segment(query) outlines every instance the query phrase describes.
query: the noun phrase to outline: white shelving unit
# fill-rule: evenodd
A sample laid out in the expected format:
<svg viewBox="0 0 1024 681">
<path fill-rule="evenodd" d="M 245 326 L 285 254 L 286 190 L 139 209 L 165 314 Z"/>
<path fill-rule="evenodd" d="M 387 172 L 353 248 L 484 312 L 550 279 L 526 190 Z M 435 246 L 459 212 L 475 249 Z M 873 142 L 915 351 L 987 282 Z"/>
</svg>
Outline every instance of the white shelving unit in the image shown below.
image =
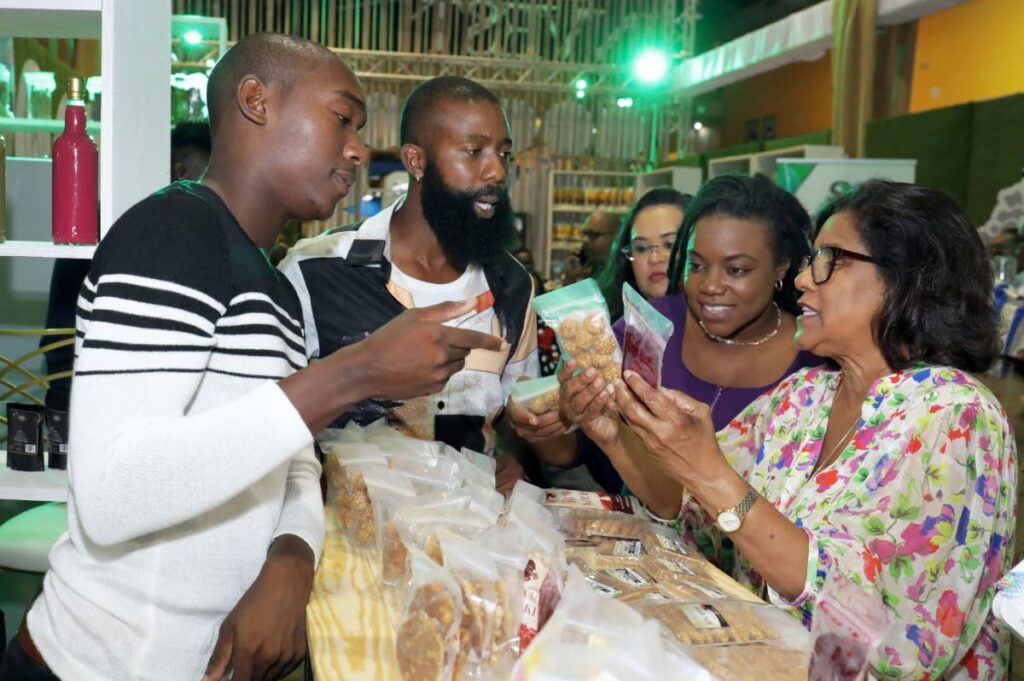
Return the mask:
<svg viewBox="0 0 1024 681">
<path fill-rule="evenodd" d="M 100 239 L 125 210 L 169 181 L 170 144 L 169 139 L 170 93 L 168 83 L 170 69 L 171 3 L 164 0 L 0 0 L 0 35 L 15 37 L 101 39 L 101 70 L 103 78 L 103 97 L 101 102 L 99 160 Z M 57 246 L 47 243 L 8 241 L 0 245 L 0 256 L 90 258 L 95 246 Z M 17 236 L 18 225 L 7 225 L 8 236 Z"/>
<path fill-rule="evenodd" d="M 637 175 L 636 182 L 636 199 L 638 200 L 651 189 L 663 187 L 670 187 L 687 194 L 695 194 L 699 189 L 703 180 L 703 173 L 700 167 L 667 167 Z"/>
<path fill-rule="evenodd" d="M 752 153 L 725 157 L 708 159 L 707 166 L 708 180 L 720 175 L 735 174 L 750 175 L 753 159 L 755 155 Z"/>
<path fill-rule="evenodd" d="M 636 174 L 625 172 L 551 170 L 548 175 L 547 208 L 547 219 L 544 240 L 544 249 L 540 270 L 547 279 L 553 276 L 552 263 L 564 260 L 573 252 L 579 249 L 584 240 L 581 234 L 582 226 L 590 215 L 597 211 L 626 213 L 636 198 Z"/>
<path fill-rule="evenodd" d="M 799 145 L 792 147 L 712 159 L 708 159 L 708 179 L 726 174 L 736 174 L 751 175 L 758 173 L 773 177 L 778 159 L 787 158 L 840 159 L 844 157 L 844 150 L 841 146 L 819 145 Z"/>
<path fill-rule="evenodd" d="M 844 157 L 844 149 L 840 146 L 816 145 L 800 145 L 794 147 L 760 152 L 754 156 L 751 169 L 753 173 L 761 173 L 774 179 L 778 159 L 789 158 L 840 159 Z"/>
</svg>

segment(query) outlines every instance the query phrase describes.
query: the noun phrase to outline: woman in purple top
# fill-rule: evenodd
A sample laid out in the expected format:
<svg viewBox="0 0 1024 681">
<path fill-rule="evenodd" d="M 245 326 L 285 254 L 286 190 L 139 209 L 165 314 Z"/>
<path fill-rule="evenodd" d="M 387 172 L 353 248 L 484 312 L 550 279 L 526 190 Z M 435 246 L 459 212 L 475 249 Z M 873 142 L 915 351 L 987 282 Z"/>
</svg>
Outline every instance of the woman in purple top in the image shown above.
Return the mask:
<svg viewBox="0 0 1024 681">
<path fill-rule="evenodd" d="M 723 176 L 707 182 L 687 208 L 680 237 L 675 246 L 670 279 L 673 285 L 668 296 L 650 302 L 676 326 L 663 358 L 662 383 L 710 405 L 715 429 L 726 426 L 744 407 L 797 369 L 822 363 L 820 358 L 798 351 L 794 343 L 797 292 L 793 283 L 802 258 L 810 253 L 811 226 L 810 217 L 795 198 L 763 177 Z M 636 435 L 618 418 L 608 384 L 592 368 L 574 377 L 574 362 L 562 370 L 562 415 L 578 425 L 592 445 L 581 438 L 574 458 L 560 463 L 586 462 L 603 485 L 616 485 L 618 480 L 607 471 L 609 462 L 619 478 L 659 517 L 673 518 L 679 513 L 683 490 L 663 472 Z"/>
</svg>

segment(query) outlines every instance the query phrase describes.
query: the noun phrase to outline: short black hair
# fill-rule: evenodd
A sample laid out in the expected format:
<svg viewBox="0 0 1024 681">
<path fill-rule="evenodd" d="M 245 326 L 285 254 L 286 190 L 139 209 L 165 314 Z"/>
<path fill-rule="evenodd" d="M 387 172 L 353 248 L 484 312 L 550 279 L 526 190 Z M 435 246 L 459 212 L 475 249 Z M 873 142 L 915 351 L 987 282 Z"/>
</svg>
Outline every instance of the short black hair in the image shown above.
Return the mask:
<svg viewBox="0 0 1024 681">
<path fill-rule="evenodd" d="M 670 293 L 679 293 L 686 266 L 687 246 L 696 224 L 702 218 L 719 215 L 762 222 L 771 235 L 771 247 L 776 264 L 788 260 L 789 266 L 783 277 L 782 289 L 775 292 L 774 299 L 780 308 L 792 314 L 799 314 L 797 300 L 800 295 L 794 284 L 803 257 L 810 255 L 812 226 L 810 216 L 795 196 L 779 187 L 762 174 L 752 176 L 730 175 L 718 176 L 708 181 L 693 198 L 686 211 L 681 232 L 673 250 L 670 272 Z"/>
<path fill-rule="evenodd" d="M 408 97 L 403 106 L 400 123 L 400 145 L 415 144 L 422 145 L 429 135 L 433 113 L 439 103 L 443 101 L 465 102 L 470 101 L 489 101 L 501 108 L 500 101 L 492 91 L 482 85 L 466 78 L 455 76 L 441 76 L 429 80 L 416 87 Z"/>
<path fill-rule="evenodd" d="M 622 250 L 630 244 L 633 225 L 639 212 L 649 207 L 659 205 L 672 205 L 678 207 L 684 214 L 692 196 L 668 187 L 651 189 L 637 201 L 623 219 L 618 233 L 611 247 L 610 256 L 595 279 L 606 301 L 612 319 L 622 315 L 622 288 L 624 283 L 628 283 L 635 289 L 637 284 L 630 261 Z"/>
<path fill-rule="evenodd" d="M 208 120 L 200 121 L 182 121 L 175 125 L 171 133 L 171 146 L 172 150 L 188 146 L 192 146 L 209 153 L 211 149 L 211 141 L 210 126 Z"/>
<path fill-rule="evenodd" d="M 828 204 L 816 219 L 819 231 L 833 215 L 845 213 L 851 216 L 867 251 L 874 259 L 885 288 L 885 298 L 875 321 L 875 338 L 888 365 L 895 371 L 920 363 L 951 366 L 971 373 L 987 370 L 1000 351 L 998 328 L 992 307 L 993 275 L 981 236 L 954 199 L 944 192 L 924 186 L 873 179 Z"/>
<path fill-rule="evenodd" d="M 226 52 L 212 70 L 207 87 L 207 101 L 211 129 L 216 135 L 222 112 L 230 107 L 241 79 L 248 75 L 255 75 L 265 83 L 287 93 L 294 84 L 300 71 L 312 60 L 331 58 L 338 59 L 327 47 L 300 37 L 270 32 L 262 32 L 245 36 Z"/>
</svg>

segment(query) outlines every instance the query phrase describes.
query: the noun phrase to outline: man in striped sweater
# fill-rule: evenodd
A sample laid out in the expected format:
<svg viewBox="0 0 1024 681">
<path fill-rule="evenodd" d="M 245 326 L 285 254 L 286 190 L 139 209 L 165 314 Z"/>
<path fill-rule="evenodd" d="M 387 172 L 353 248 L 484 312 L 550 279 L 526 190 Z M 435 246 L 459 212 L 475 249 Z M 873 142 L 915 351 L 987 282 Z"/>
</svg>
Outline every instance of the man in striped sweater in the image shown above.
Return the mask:
<svg viewBox="0 0 1024 681">
<path fill-rule="evenodd" d="M 323 219 L 332 214 L 368 154 L 357 133 L 366 120 L 365 97 L 352 72 L 324 47 L 282 35 L 260 34 L 242 40 L 216 65 L 209 84 L 213 155 L 202 183 L 174 183 L 125 212 L 100 245 L 78 301 L 77 354 L 71 400 L 69 531 L 53 548 L 42 594 L 32 606 L 0 669 L 2 679 L 119 679 L 274 679 L 292 669 L 305 654 L 305 608 L 323 541 L 320 468 L 313 452 L 313 433 L 372 393 L 401 400 L 438 391 L 474 347 L 500 351 L 502 339 L 440 324 L 471 311 L 473 300 L 409 311 L 365 339 L 306 367 L 301 306 L 289 282 L 270 265 L 265 254 L 288 219 Z"/>
</svg>

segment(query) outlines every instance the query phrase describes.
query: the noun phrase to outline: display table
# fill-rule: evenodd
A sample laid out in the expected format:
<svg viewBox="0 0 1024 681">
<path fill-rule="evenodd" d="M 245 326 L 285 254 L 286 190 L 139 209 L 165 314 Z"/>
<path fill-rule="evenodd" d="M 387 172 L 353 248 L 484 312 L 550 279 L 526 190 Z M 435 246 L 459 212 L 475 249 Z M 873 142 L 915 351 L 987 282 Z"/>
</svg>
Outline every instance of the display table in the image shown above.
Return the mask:
<svg viewBox="0 0 1024 681">
<path fill-rule="evenodd" d="M 375 581 L 371 552 L 353 547 L 337 526 L 333 514 L 327 512 L 325 520 L 327 530 L 323 553 L 307 609 L 307 624 L 309 651 L 314 677 L 318 681 L 391 681 L 401 679 L 396 656 L 392 612 L 387 605 L 384 594 Z M 720 588 L 736 598 L 759 602 L 749 591 L 723 573 L 708 566 Z"/>
<path fill-rule="evenodd" d="M 315 679 L 319 681 L 388 681 L 400 678 L 395 650 L 394 627 L 382 592 L 376 583 L 370 552 L 353 547 L 334 522 L 333 514 L 328 513 L 325 520 L 327 529 L 324 548 L 307 611 L 309 653 Z"/>
<path fill-rule="evenodd" d="M 0 499 L 31 501 L 66 501 L 68 490 L 68 477 L 66 471 L 50 469 L 36 472 L 13 471 L 7 468 L 6 463 L 7 454 L 6 450 L 0 450 Z"/>
</svg>

